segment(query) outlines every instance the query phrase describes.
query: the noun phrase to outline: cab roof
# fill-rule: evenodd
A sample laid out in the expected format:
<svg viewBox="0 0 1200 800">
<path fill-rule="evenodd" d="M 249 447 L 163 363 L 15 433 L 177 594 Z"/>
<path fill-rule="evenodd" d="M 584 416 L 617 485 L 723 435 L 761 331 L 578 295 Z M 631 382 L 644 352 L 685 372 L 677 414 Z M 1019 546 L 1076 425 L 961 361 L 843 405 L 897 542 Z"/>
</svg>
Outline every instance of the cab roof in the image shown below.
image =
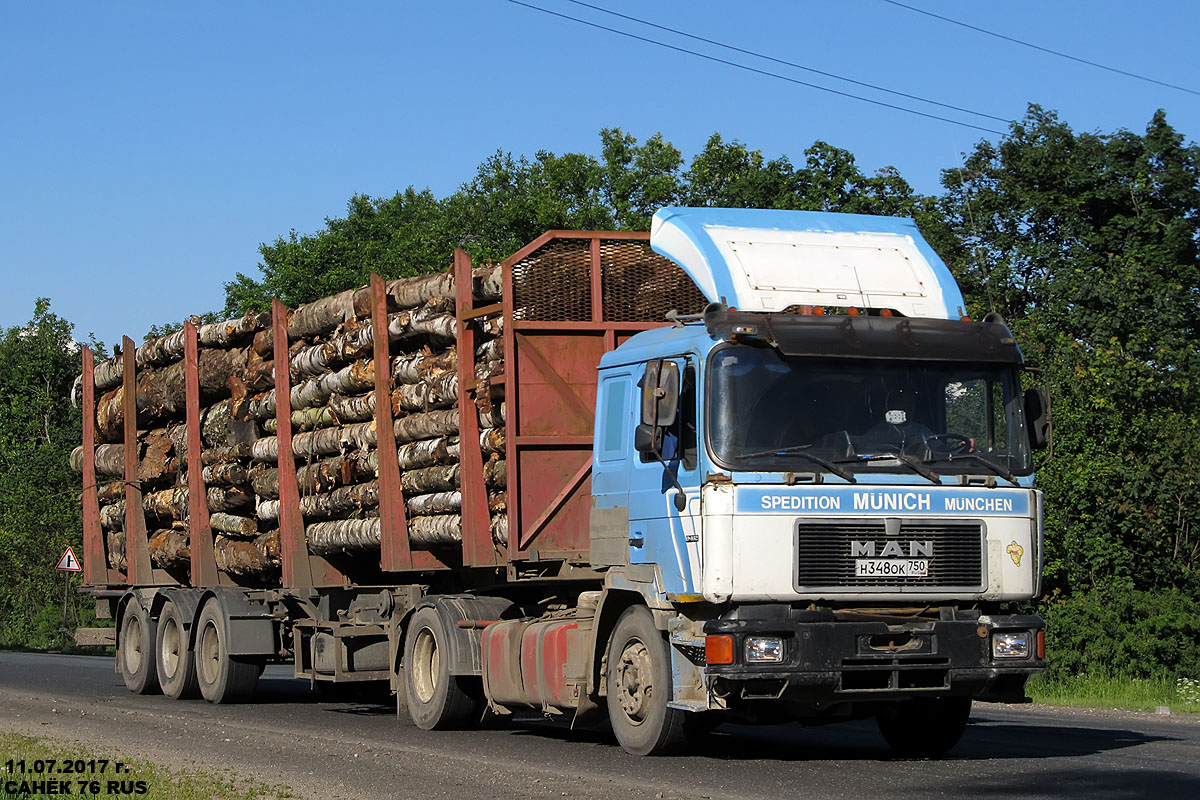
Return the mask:
<svg viewBox="0 0 1200 800">
<path fill-rule="evenodd" d="M 947 267 L 923 238 L 914 220 L 907 218 L 824 212 L 754 209 L 666 207 L 658 211 L 652 219 L 651 248 L 680 265 L 709 300 L 747 311 L 780 311 L 795 305 L 892 309 L 908 317 L 959 319 L 964 313 L 963 296 Z"/>
</svg>

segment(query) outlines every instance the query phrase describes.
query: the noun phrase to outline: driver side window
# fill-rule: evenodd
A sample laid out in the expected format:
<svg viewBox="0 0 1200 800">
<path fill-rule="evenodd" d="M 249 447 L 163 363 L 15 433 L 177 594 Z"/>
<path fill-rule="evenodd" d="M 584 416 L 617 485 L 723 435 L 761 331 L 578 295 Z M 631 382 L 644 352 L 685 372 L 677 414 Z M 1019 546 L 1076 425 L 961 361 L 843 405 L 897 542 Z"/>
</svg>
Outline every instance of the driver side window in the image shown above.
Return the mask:
<svg viewBox="0 0 1200 800">
<path fill-rule="evenodd" d="M 698 462 L 697 407 L 696 374 L 694 365 L 688 362 L 682 371 L 679 404 L 679 410 L 674 423 L 665 430 L 662 448 L 662 457 L 664 462 L 681 461 L 681 468 L 685 471 L 695 470 Z M 652 454 L 642 453 L 639 458 L 644 464 L 656 460 Z"/>
</svg>

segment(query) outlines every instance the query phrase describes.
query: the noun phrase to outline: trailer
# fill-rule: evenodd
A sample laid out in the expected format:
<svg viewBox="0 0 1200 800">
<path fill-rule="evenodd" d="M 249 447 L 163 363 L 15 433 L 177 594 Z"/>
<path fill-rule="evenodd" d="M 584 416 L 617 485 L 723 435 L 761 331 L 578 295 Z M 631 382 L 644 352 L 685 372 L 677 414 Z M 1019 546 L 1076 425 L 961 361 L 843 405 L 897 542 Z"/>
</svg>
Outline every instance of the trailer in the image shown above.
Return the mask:
<svg viewBox="0 0 1200 800">
<path fill-rule="evenodd" d="M 275 301 L 271 315 L 183 329 L 99 363 L 83 348 L 83 440 L 75 460 L 83 475 L 83 568 L 99 617 L 116 619 L 116 668 L 131 691 L 227 703 L 249 699 L 265 663 L 292 662 L 295 675 L 323 685 L 387 680 L 417 727 L 470 727 L 485 714 L 559 716 L 575 724 L 608 723 L 623 748 L 638 755 L 672 753 L 722 721 L 814 723 L 873 717 L 897 752 L 937 756 L 959 741 L 973 701 L 1025 702 L 1024 682 L 1044 667 L 1043 621 L 1004 610 L 1038 595 L 1042 552 L 1042 495 L 1033 488 L 1033 454 L 1048 438 L 1048 403 L 1039 389 L 1021 390 L 1022 355 L 1002 319 L 968 320 L 955 280 L 910 220 L 815 212 L 666 208 L 655 214 L 651 233 L 551 231 L 495 266 L 477 266 L 459 249 L 448 273 L 371 284 L 291 310 Z"/>
</svg>

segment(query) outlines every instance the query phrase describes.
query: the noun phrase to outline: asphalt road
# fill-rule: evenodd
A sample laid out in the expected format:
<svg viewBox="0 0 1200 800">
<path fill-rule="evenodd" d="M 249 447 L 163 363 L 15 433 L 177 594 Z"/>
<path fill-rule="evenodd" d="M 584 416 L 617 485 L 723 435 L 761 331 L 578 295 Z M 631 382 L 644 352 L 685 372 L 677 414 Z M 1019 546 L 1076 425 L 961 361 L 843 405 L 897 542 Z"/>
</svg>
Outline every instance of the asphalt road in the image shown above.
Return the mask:
<svg viewBox="0 0 1200 800">
<path fill-rule="evenodd" d="M 113 671 L 112 659 L 0 652 L 0 730 L 85 743 L 97 754 L 147 758 L 176 768 L 200 769 L 232 779 L 287 786 L 295 796 L 328 798 L 509 797 L 736 798 L 864 798 L 904 796 L 1058 798 L 1200 797 L 1200 715 L 1165 717 L 1134 713 L 977 705 L 965 737 L 948 757 L 937 760 L 895 759 L 870 721 L 808 728 L 797 725 L 762 727 L 725 726 L 681 757 L 643 760 L 626 755 L 606 733 L 572 732 L 562 725 L 526 722 L 467 732 L 428 733 L 412 727 L 387 699 L 334 702 L 289 676 L 288 668 L 271 667 L 264 676 L 254 703 L 230 707 L 131 695 Z"/>
</svg>

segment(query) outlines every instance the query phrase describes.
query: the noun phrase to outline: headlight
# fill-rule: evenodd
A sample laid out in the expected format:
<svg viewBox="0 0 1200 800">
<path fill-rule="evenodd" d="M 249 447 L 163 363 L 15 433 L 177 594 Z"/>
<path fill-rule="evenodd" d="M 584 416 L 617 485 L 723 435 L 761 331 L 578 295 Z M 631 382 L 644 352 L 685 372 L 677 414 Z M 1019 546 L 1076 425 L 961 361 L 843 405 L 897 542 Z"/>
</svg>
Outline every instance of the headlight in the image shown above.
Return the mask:
<svg viewBox="0 0 1200 800">
<path fill-rule="evenodd" d="M 1005 632 L 992 634 L 992 654 L 994 658 L 1028 658 L 1030 654 L 1030 636 L 1028 632 Z"/>
<path fill-rule="evenodd" d="M 751 636 L 745 639 L 745 659 L 747 663 L 781 662 L 783 658 L 783 646 L 781 637 Z"/>
</svg>

